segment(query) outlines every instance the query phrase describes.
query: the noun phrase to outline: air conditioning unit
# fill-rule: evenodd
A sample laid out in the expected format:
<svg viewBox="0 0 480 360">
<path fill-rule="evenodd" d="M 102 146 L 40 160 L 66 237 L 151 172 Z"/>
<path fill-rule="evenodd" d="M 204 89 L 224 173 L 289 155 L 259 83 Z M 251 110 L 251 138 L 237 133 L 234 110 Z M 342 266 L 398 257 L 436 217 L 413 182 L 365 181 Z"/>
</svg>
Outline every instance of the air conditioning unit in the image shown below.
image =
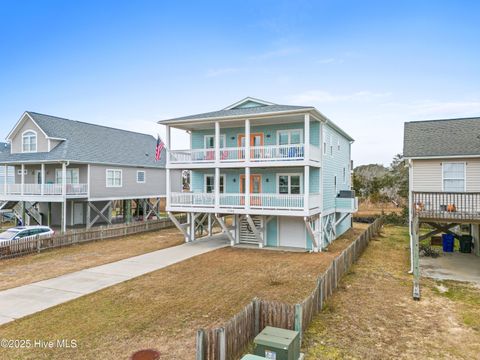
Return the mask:
<svg viewBox="0 0 480 360">
<path fill-rule="evenodd" d="M 302 360 L 304 356 L 300 352 L 300 336 L 298 331 L 295 331 L 271 327 L 266 327 L 254 340 L 254 354 L 269 360 Z"/>
</svg>

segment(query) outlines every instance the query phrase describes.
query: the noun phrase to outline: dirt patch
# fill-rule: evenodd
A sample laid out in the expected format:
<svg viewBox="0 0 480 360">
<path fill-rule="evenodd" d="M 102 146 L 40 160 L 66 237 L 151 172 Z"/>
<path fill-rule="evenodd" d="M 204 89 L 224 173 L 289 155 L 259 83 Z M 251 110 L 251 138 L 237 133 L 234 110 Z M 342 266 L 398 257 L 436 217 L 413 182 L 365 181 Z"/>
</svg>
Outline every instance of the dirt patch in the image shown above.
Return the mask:
<svg viewBox="0 0 480 360">
<path fill-rule="evenodd" d="M 0 357 L 28 359 L 59 359 L 126 358 L 134 352 L 143 349 L 157 349 L 162 355 L 162 359 L 194 359 L 195 337 L 197 328 L 219 326 L 240 310 L 256 296 L 267 299 L 295 303 L 309 294 L 315 285 L 318 275 L 326 269 L 334 258 L 364 230 L 366 225 L 361 224 L 335 241 L 326 252 L 316 254 L 229 248 L 217 250 L 84 297 L 0 327 L 2 338 L 15 338 L 70 339 L 77 339 L 78 349 L 29 349 L 0 350 Z"/>
<path fill-rule="evenodd" d="M 418 359 L 422 358 L 463 359 L 476 359 L 480 353 L 480 320 L 480 290 L 466 284 L 452 282 L 444 284 L 427 279 L 422 279 L 422 299 L 418 302 L 412 300 L 411 276 L 407 272 L 409 268 L 408 233 L 407 228 L 386 226 L 384 236 L 371 242 L 364 254 L 341 283 L 338 290 L 328 302 L 325 310 L 315 318 L 304 337 L 304 349 L 308 359 L 388 359 L 395 358 Z"/>
<path fill-rule="evenodd" d="M 50 250 L 39 253 L 11 259 L 0 260 L 0 290 L 11 288 L 59 276 L 68 273 L 95 266 L 108 263 L 149 252 L 181 244 L 184 242 L 184 238 L 176 228 L 170 228 L 157 231 L 116 238 L 107 240 L 97 241 Z"/>
</svg>

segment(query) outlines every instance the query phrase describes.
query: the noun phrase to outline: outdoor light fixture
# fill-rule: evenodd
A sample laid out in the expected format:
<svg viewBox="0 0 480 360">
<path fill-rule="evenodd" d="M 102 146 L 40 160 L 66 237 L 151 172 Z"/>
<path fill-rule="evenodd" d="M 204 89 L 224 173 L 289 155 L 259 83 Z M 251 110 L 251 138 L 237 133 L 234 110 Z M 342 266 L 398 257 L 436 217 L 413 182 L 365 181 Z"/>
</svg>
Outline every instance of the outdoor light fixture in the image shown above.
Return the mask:
<svg viewBox="0 0 480 360">
<path fill-rule="evenodd" d="M 236 178 L 233 178 L 233 182 L 235 183 L 236 182 Z"/>
<path fill-rule="evenodd" d="M 235 140 L 235 136 L 233 136 L 232 135 L 231 140 Z"/>
</svg>

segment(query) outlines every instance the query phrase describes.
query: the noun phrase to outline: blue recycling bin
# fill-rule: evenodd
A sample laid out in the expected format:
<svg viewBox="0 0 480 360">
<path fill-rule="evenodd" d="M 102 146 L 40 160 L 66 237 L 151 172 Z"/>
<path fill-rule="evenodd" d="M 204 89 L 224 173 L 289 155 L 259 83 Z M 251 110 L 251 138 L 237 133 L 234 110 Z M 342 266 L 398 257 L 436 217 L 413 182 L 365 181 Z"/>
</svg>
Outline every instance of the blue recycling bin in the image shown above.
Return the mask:
<svg viewBox="0 0 480 360">
<path fill-rule="evenodd" d="M 446 252 L 453 252 L 454 250 L 454 236 L 451 234 L 443 234 L 442 237 L 443 251 Z"/>
</svg>

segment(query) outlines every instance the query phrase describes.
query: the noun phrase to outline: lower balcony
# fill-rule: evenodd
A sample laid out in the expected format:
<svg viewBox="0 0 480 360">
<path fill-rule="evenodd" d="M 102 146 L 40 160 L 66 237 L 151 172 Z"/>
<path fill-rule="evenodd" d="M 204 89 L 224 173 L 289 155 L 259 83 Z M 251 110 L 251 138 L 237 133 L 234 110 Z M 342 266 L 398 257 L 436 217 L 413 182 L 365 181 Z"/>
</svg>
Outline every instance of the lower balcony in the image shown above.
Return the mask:
<svg viewBox="0 0 480 360">
<path fill-rule="evenodd" d="M 434 220 L 460 222 L 473 221 L 477 222 L 480 221 L 480 193 L 474 192 L 469 193 L 465 192 L 412 192 L 412 207 L 413 214 L 423 220 Z"/>
<path fill-rule="evenodd" d="M 308 198 L 308 208 L 305 207 L 305 198 L 304 194 L 279 194 L 275 193 L 253 194 L 248 195 L 236 193 L 221 193 L 219 196 L 219 204 L 215 207 L 215 195 L 212 193 L 195 193 L 177 192 L 171 194 L 169 206 L 171 211 L 175 211 L 175 208 L 201 209 L 206 210 L 228 212 L 238 213 L 247 212 L 252 213 L 259 212 L 279 212 L 284 213 L 303 212 L 307 213 L 313 210 L 320 208 L 320 194 L 310 194 Z"/>
<path fill-rule="evenodd" d="M 8 184 L 0 187 L 0 194 L 5 197 L 30 196 L 63 196 L 63 184 Z M 66 197 L 83 197 L 88 195 L 88 184 L 83 184 L 66 184 L 65 193 Z"/>
</svg>

